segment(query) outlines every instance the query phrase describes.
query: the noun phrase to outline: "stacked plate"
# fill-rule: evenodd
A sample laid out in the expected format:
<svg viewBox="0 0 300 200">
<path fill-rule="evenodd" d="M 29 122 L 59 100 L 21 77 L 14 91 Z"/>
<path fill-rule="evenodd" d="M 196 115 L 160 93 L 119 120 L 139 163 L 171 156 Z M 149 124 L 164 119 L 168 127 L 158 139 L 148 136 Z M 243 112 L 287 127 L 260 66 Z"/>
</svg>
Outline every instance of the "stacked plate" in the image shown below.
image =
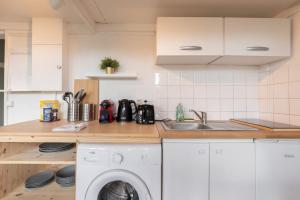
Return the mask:
<svg viewBox="0 0 300 200">
<path fill-rule="evenodd" d="M 74 185 L 75 183 L 75 167 L 74 165 L 70 165 L 70 166 L 65 167 L 56 172 L 56 176 L 55 177 L 56 183 L 62 186 L 63 187 L 69 187 Z"/>
<path fill-rule="evenodd" d="M 39 173 L 32 176 L 27 179 L 26 179 L 25 183 L 25 187 L 29 189 L 34 188 L 39 188 L 44 186 L 50 183 L 54 180 L 55 175 L 54 172 L 50 171 L 46 171 Z"/>
<path fill-rule="evenodd" d="M 48 153 L 57 152 L 66 151 L 71 149 L 76 145 L 73 143 L 44 143 L 40 145 L 39 146 L 39 151 L 41 152 Z"/>
</svg>

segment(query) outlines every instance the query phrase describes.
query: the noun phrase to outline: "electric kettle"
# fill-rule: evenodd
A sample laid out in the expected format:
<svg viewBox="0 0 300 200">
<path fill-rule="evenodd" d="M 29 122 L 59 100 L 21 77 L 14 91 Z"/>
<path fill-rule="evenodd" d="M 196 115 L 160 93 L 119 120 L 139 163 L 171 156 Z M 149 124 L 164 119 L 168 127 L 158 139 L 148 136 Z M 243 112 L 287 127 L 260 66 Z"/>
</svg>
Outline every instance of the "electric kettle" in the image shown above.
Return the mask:
<svg viewBox="0 0 300 200">
<path fill-rule="evenodd" d="M 131 100 L 123 99 L 119 101 L 117 116 L 117 121 L 119 122 L 123 121 L 127 122 L 135 120 L 136 113 L 137 111 L 137 107 L 135 101 Z M 134 107 L 134 111 L 133 109 Z"/>
</svg>

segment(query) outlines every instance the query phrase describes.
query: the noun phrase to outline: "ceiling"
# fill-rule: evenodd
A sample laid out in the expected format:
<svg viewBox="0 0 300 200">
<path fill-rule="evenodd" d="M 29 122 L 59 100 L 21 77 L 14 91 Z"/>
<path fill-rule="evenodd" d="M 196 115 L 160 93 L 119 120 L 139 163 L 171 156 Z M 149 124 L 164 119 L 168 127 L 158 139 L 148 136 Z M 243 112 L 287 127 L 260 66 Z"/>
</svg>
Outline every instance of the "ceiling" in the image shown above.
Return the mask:
<svg viewBox="0 0 300 200">
<path fill-rule="evenodd" d="M 271 17 L 277 14 L 281 11 L 299 2 L 299 0 L 64 0 L 63 6 L 57 10 L 52 9 L 49 3 L 49 0 L 0 0 L 0 21 L 30 21 L 31 17 L 62 17 L 67 21 L 71 23 L 83 23 L 82 17 L 78 15 L 78 10 L 76 11 L 72 5 L 72 1 L 79 1 L 82 8 L 86 10 L 91 17 L 93 21 L 100 23 L 155 23 L 156 16 L 220 16 L 243 17 Z"/>
</svg>

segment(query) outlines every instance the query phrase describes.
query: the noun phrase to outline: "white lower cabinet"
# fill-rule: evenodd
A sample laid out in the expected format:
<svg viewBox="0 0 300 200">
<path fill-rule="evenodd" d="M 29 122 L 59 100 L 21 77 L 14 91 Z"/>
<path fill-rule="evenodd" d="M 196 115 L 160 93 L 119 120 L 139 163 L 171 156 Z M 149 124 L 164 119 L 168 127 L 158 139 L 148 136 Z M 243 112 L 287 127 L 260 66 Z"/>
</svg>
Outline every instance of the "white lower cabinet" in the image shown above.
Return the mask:
<svg viewBox="0 0 300 200">
<path fill-rule="evenodd" d="M 300 166 L 300 141 L 294 140 L 287 141 L 281 140 L 258 140 L 256 143 L 256 200 L 299 200 L 300 196 L 300 172 L 299 174 Z"/>
<path fill-rule="evenodd" d="M 163 200 L 209 200 L 209 144 L 205 143 L 189 141 L 170 141 L 168 142 L 164 142 L 163 147 Z"/>
<path fill-rule="evenodd" d="M 247 143 L 248 142 L 242 143 L 225 143 L 211 143 L 210 146 L 210 200 L 255 200 L 255 171 L 254 167 L 255 163 L 255 151 L 253 142 Z"/>
<path fill-rule="evenodd" d="M 163 200 L 242 200 L 255 200 L 255 153 L 254 144 L 252 140 L 242 141 L 218 142 L 203 140 L 164 140 L 163 145 Z"/>
</svg>

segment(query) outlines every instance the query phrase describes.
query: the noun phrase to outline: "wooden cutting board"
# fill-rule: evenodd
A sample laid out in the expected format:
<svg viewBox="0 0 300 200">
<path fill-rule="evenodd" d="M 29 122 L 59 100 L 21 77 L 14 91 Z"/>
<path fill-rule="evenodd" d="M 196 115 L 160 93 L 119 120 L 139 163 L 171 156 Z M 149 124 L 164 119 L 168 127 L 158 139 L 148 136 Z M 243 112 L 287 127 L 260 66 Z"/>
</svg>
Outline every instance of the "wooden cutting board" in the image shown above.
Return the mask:
<svg viewBox="0 0 300 200">
<path fill-rule="evenodd" d="M 79 90 L 84 89 L 86 93 L 86 97 L 84 98 L 82 103 L 99 104 L 99 80 L 83 79 L 75 79 L 74 82 L 74 94 L 79 91 Z"/>
</svg>

